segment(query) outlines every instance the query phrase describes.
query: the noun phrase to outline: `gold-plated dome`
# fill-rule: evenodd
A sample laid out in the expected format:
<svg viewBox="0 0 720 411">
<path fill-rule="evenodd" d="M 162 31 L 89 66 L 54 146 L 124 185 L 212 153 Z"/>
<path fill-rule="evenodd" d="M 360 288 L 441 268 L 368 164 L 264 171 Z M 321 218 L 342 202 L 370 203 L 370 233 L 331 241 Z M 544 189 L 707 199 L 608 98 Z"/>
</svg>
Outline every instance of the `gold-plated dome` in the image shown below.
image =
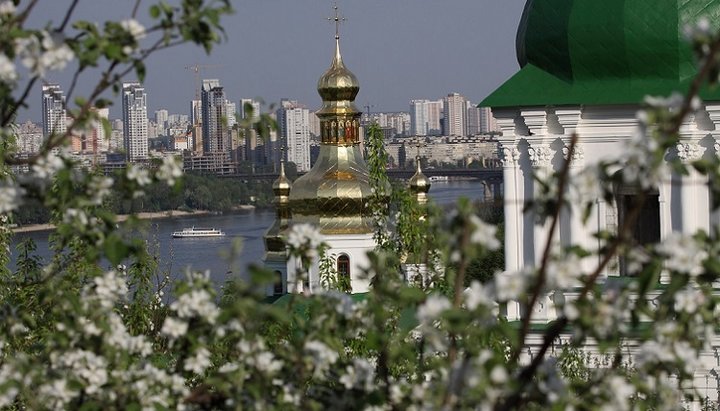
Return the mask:
<svg viewBox="0 0 720 411">
<path fill-rule="evenodd" d="M 409 187 L 411 191 L 415 194 L 417 201 L 421 204 L 427 203 L 427 193 L 429 192 L 431 184 L 429 179 L 423 174 L 421 167 L 420 157 L 418 155 L 416 158 L 416 171 L 414 175 L 410 178 L 409 183 Z"/>
<path fill-rule="evenodd" d="M 280 203 L 284 197 L 286 202 L 288 197 L 289 197 L 292 186 L 292 182 L 288 179 L 285 173 L 284 161 L 281 161 L 280 168 L 280 174 L 278 178 L 273 182 L 272 189 L 275 196 Z"/>
<path fill-rule="evenodd" d="M 359 92 L 359 83 L 355 75 L 349 70 L 344 65 L 340 51 L 339 36 L 336 36 L 336 47 L 335 54 L 330 67 L 320 78 L 317 86 L 318 92 L 324 102 L 334 102 L 346 100 L 353 101 Z"/>
<path fill-rule="evenodd" d="M 276 211 L 276 218 L 272 226 L 266 232 L 264 238 L 266 251 L 271 252 L 285 252 L 285 246 L 284 237 L 289 227 L 289 222 L 291 218 L 291 214 L 289 206 L 289 197 L 292 187 L 292 183 L 285 174 L 284 161 L 280 162 L 280 175 L 273 183 L 272 188 L 275 195 Z"/>
<path fill-rule="evenodd" d="M 367 208 L 368 199 L 372 195 L 367 167 L 360 148 L 359 124 L 362 113 L 356 108 L 353 102 L 359 90 L 359 83 L 355 75 L 344 66 L 340 52 L 339 36 L 336 30 L 335 54 L 330 68 L 321 76 L 318 85 L 318 91 L 323 100 L 323 107 L 316 113 L 320 120 L 321 134 L 320 154 L 312 169 L 306 174 L 296 180 L 290 194 L 290 204 L 294 223 L 310 223 L 318 226 L 323 234 L 357 234 L 372 233 L 373 224 Z M 335 22 L 339 22 L 336 9 Z"/>
</svg>

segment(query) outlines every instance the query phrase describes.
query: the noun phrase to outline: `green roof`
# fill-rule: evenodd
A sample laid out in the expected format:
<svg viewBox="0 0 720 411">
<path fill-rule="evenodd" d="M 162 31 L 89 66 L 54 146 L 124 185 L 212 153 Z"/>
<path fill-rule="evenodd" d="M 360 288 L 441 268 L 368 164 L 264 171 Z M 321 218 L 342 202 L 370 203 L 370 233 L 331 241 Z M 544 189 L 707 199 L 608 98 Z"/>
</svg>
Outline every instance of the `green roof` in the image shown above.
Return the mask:
<svg viewBox="0 0 720 411">
<path fill-rule="evenodd" d="M 685 24 L 706 16 L 716 30 L 720 24 L 720 0 L 528 0 L 518 29 L 517 40 L 517 55 L 522 69 L 479 104 L 494 107 L 599 104 L 637 104 L 647 95 L 668 95 L 674 91 L 686 92 L 696 71 L 693 53 L 682 35 Z M 720 88 L 702 90 L 701 96 L 706 99 L 720 100 Z"/>
</svg>

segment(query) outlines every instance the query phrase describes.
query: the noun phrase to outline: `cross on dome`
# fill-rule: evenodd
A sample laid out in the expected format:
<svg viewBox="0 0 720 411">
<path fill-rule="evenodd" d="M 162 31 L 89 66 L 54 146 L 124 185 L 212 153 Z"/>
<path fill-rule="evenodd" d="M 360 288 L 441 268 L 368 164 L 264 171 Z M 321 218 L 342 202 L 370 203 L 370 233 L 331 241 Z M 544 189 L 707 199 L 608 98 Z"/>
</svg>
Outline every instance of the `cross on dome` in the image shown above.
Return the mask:
<svg viewBox="0 0 720 411">
<path fill-rule="evenodd" d="M 335 12 L 335 16 L 333 17 L 328 17 L 327 20 L 331 22 L 333 21 L 335 22 L 336 30 L 335 38 L 336 40 L 340 38 L 339 33 L 340 24 L 343 22 L 347 21 L 347 20 L 344 16 L 340 16 L 339 11 L 339 9 L 336 2 L 333 7 L 333 8 Z"/>
</svg>

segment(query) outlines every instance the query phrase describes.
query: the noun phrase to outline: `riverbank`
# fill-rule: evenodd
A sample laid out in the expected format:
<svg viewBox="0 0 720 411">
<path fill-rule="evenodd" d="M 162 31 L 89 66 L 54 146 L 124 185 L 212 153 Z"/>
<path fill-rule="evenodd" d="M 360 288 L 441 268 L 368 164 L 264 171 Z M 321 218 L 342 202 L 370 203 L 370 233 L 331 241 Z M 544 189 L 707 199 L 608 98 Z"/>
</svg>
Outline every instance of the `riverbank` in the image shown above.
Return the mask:
<svg viewBox="0 0 720 411">
<path fill-rule="evenodd" d="M 183 211 L 177 210 L 167 210 L 169 211 L 155 212 L 143 212 L 135 214 L 139 219 L 148 220 L 170 218 L 207 215 L 211 213 L 206 210 Z M 30 232 L 51 230 L 55 228 L 55 225 L 51 224 L 31 224 L 18 227 L 11 229 L 15 233 L 21 233 Z M 121 222 L 126 221 L 129 217 L 129 215 L 117 215 L 117 222 Z"/>
</svg>

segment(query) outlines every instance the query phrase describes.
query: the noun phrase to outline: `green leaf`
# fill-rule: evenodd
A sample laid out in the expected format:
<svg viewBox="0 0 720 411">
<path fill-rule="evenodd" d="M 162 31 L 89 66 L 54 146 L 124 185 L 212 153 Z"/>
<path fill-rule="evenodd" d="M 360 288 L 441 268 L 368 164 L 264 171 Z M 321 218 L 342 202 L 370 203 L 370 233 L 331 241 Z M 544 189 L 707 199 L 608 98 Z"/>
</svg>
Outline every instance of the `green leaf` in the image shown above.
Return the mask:
<svg viewBox="0 0 720 411">
<path fill-rule="evenodd" d="M 160 12 L 160 7 L 157 5 L 152 5 L 149 10 L 149 13 L 152 18 L 155 19 L 159 18 L 161 11 Z"/>
<path fill-rule="evenodd" d="M 128 256 L 129 250 L 126 244 L 115 234 L 113 234 L 107 238 L 103 244 L 103 248 L 106 256 L 110 262 L 114 265 L 118 265 L 122 260 Z"/>
<path fill-rule="evenodd" d="M 134 60 L 133 63 L 138 79 L 140 83 L 144 82 L 144 81 L 146 74 L 146 67 L 142 60 Z"/>
</svg>

